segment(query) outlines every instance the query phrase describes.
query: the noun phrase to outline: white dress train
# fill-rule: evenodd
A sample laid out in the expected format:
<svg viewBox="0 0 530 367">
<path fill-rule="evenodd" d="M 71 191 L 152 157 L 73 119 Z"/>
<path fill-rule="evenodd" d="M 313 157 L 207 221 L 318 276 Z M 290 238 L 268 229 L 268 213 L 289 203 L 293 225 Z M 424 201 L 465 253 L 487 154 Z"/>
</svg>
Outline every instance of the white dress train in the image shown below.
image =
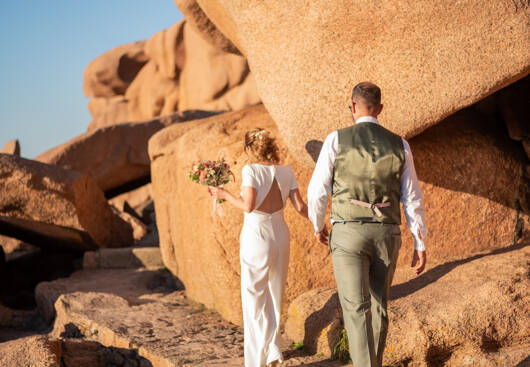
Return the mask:
<svg viewBox="0 0 530 367">
<path fill-rule="evenodd" d="M 279 326 L 282 300 L 286 281 L 289 259 L 289 231 L 284 219 L 283 208 L 271 214 L 255 210 L 250 213 L 245 213 L 244 222 L 240 237 L 241 285 L 241 291 L 244 327 L 244 351 L 245 367 L 262 367 L 276 360 L 283 362 L 283 357 L 280 349 Z M 275 179 L 280 190 L 284 207 L 291 190 L 298 188 L 292 168 L 288 166 L 270 166 L 254 164 L 243 167 L 243 175 L 242 186 L 250 186 L 256 188 L 256 208 L 260 207 L 270 190 Z"/>
</svg>

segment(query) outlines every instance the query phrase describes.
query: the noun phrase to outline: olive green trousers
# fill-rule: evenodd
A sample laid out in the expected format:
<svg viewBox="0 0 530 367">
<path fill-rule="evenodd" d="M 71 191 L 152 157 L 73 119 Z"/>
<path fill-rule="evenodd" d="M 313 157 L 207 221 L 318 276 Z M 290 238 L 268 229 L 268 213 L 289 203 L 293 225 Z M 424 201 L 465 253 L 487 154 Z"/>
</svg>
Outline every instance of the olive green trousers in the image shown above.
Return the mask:
<svg viewBox="0 0 530 367">
<path fill-rule="evenodd" d="M 350 356 L 355 367 L 382 367 L 382 360 L 388 328 L 387 301 L 401 242 L 400 226 L 393 224 L 367 223 L 354 222 L 334 223 L 331 234 L 330 245 L 335 277 L 349 343 Z"/>
</svg>

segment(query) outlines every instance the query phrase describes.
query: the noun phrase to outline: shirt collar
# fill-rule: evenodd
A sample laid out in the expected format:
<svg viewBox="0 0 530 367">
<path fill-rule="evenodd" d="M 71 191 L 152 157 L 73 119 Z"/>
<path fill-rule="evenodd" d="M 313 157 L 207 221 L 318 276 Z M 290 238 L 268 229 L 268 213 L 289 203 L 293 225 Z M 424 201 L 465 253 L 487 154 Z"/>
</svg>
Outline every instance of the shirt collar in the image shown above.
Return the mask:
<svg viewBox="0 0 530 367">
<path fill-rule="evenodd" d="M 378 124 L 379 123 L 377 119 L 378 118 L 376 118 L 372 116 L 361 116 L 363 117 L 359 117 L 355 122 L 355 124 L 357 124 L 363 122 L 370 122 Z"/>
</svg>

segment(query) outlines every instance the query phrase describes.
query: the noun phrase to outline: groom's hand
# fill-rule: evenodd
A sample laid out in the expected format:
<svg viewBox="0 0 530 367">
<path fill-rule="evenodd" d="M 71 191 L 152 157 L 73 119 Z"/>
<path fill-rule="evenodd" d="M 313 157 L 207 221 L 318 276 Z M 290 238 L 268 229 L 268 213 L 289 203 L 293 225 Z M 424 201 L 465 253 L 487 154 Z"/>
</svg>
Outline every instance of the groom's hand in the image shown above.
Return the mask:
<svg viewBox="0 0 530 367">
<path fill-rule="evenodd" d="M 329 240 L 329 234 L 326 227 L 324 227 L 321 231 L 315 234 L 316 237 L 320 243 L 326 246 L 328 246 Z"/>
<path fill-rule="evenodd" d="M 426 263 L 426 251 L 422 251 L 414 250 L 414 252 L 411 267 L 416 269 L 414 269 L 414 271 L 416 275 L 418 275 L 424 271 Z"/>
</svg>

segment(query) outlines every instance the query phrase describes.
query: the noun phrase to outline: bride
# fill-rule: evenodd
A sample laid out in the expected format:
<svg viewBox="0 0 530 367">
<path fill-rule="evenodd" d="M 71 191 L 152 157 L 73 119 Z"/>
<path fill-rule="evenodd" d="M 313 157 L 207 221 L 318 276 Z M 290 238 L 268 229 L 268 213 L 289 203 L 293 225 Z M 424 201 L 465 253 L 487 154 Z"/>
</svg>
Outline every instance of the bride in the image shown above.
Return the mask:
<svg viewBox="0 0 530 367">
<path fill-rule="evenodd" d="M 282 299 L 285 287 L 289 258 L 289 231 L 282 214 L 288 197 L 298 213 L 307 219 L 307 207 L 299 192 L 293 170 L 290 166 L 279 165 L 279 154 L 275 140 L 268 131 L 261 129 L 254 129 L 245 134 L 244 148 L 246 153 L 254 163 L 244 166 L 242 170 L 242 181 L 240 198 L 221 188 L 209 188 L 210 195 L 218 199 L 225 199 L 236 207 L 244 211 L 244 222 L 240 237 L 241 289 L 244 329 L 244 351 L 245 367 L 278 366 L 283 360 L 280 348 L 279 328 Z"/>
</svg>

